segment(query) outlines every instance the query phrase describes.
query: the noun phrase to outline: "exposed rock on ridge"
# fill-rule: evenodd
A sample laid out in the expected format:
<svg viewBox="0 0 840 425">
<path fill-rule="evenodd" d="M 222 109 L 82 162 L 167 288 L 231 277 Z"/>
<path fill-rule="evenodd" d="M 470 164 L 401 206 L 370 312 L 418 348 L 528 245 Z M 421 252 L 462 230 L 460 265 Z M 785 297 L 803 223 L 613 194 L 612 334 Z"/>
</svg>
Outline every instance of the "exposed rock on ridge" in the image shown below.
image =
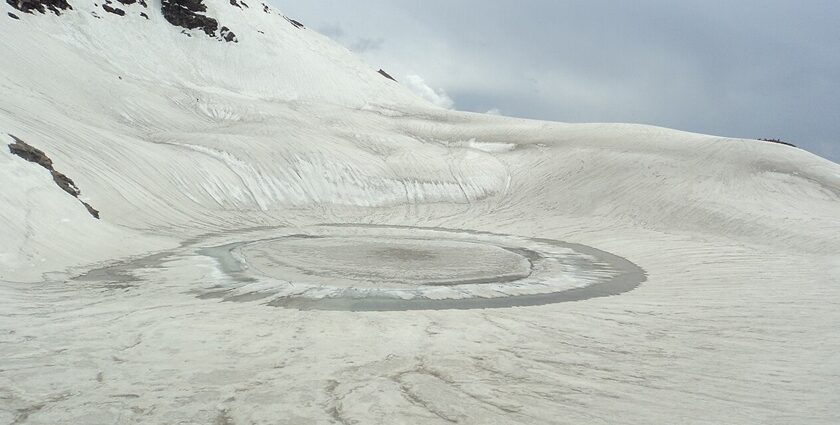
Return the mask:
<svg viewBox="0 0 840 425">
<path fill-rule="evenodd" d="M 33 10 L 37 11 L 45 14 L 47 9 L 58 15 L 60 15 L 61 10 L 73 9 L 71 5 L 65 0 L 6 0 L 6 3 L 18 10 L 27 13 L 32 13 Z"/>
<path fill-rule="evenodd" d="M 35 163 L 50 171 L 54 181 L 60 188 L 77 199 L 81 192 L 72 179 L 54 169 L 52 161 L 44 152 L 24 142 L 16 136 L 9 134 L 16 141 L 8 146 L 11 153 L 31 162 Z M 79 200 L 93 217 L 99 219 L 99 211 L 95 209 L 86 202 Z"/>
<path fill-rule="evenodd" d="M 224 26 L 220 29 L 220 34 L 223 39 L 227 42 L 234 42 L 234 43 L 238 42 L 238 40 L 235 35 L 228 27 Z"/>
<path fill-rule="evenodd" d="M 300 22 L 294 19 L 290 18 L 286 16 L 283 16 L 288 22 L 294 26 L 299 29 L 305 29 L 305 26 Z"/>
<path fill-rule="evenodd" d="M 378 73 L 384 77 L 395 82 L 397 82 L 397 80 L 385 71 L 383 69 L 379 69 Z"/>
<path fill-rule="evenodd" d="M 217 37 L 216 33 L 219 28 L 219 24 L 217 20 L 202 13 L 208 10 L 201 0 L 162 0 L 161 10 L 164 17 L 167 21 L 173 25 L 188 29 L 200 29 L 206 33 L 209 37 Z M 222 27 L 220 34 L 221 39 L 228 42 L 238 42 L 235 34 L 226 27 Z M 232 5 L 239 7 L 239 5 L 231 1 Z"/>
<path fill-rule="evenodd" d="M 200 12 L 206 12 L 207 9 L 201 0 L 162 0 L 162 5 L 161 10 L 164 17 L 167 21 L 173 25 L 182 27 L 188 29 L 202 29 L 208 36 L 215 37 L 219 26 L 217 20 L 199 13 Z"/>
<path fill-rule="evenodd" d="M 107 4 L 103 4 L 102 6 L 105 11 L 121 16 L 125 16 L 125 11 L 119 8 L 115 8 L 110 6 Z"/>
</svg>

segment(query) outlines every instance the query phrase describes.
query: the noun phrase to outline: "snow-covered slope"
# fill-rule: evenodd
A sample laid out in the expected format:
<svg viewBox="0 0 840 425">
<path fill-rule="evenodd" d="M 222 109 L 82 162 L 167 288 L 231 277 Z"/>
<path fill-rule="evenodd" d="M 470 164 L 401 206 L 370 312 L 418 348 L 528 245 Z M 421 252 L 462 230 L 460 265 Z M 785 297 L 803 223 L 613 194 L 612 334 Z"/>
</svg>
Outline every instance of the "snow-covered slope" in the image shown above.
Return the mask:
<svg viewBox="0 0 840 425">
<path fill-rule="evenodd" d="M 109 4 L 126 12 L 122 17 L 89 0 L 57 14 L 24 13 L 4 2 L 0 26 L 0 145 L 13 144 L 12 135 L 44 152 L 81 190 L 80 198 L 100 211 L 99 220 L 52 181 L 49 171 L 0 148 L 0 358 L 0 418 L 15 423 L 211 422 L 224 423 L 400 423 L 556 423 L 560 422 L 831 423 L 840 418 L 832 388 L 839 385 L 840 363 L 833 356 L 840 342 L 832 327 L 840 318 L 840 166 L 796 148 L 751 140 L 727 139 L 641 125 L 549 123 L 442 110 L 418 98 L 341 47 L 263 4 L 205 0 L 206 13 L 235 34 L 236 42 L 172 25 L 162 14 L 160 1 Z M 194 295 L 226 280 L 220 266 L 197 250 L 283 229 L 306 229 L 323 222 L 454 229 L 587 244 L 623 257 L 645 270 L 647 282 L 627 294 L 576 303 L 478 311 L 427 311 L 366 314 L 275 309 L 256 302 L 224 303 Z"/>
</svg>

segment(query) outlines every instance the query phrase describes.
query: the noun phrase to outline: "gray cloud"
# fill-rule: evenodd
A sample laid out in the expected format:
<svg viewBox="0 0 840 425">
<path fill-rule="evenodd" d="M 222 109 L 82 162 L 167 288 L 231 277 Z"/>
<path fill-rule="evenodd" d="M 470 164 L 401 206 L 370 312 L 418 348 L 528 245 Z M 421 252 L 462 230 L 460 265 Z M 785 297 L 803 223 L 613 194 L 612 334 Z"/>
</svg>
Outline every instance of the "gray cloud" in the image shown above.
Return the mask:
<svg viewBox="0 0 840 425">
<path fill-rule="evenodd" d="M 347 34 L 342 25 L 338 22 L 334 22 L 318 23 L 316 29 L 320 33 L 329 37 L 338 42 L 343 44 L 351 50 L 357 53 L 364 53 L 373 50 L 379 50 L 385 42 L 385 39 L 381 37 L 374 38 L 366 37 L 352 37 L 352 35 Z"/>
<path fill-rule="evenodd" d="M 322 23 L 318 25 L 317 30 L 320 33 L 336 40 L 342 39 L 345 35 L 345 32 L 341 25 L 337 22 L 329 22 L 327 23 Z"/>
<path fill-rule="evenodd" d="M 785 139 L 835 161 L 840 161 L 840 30 L 840 1 L 743 0 L 736 2 L 717 0 L 640 0 L 636 2 L 552 0 L 513 1 L 439 0 L 341 2 L 333 0 L 277 0 L 278 7 L 292 16 L 296 16 L 362 55 L 375 67 L 384 67 L 397 76 L 417 75 L 452 98 L 456 108 L 481 112 L 497 108 L 509 115 L 562 121 L 637 122 L 734 137 L 767 137 Z M 342 31 L 323 31 L 325 24 L 331 23 Z"/>
<path fill-rule="evenodd" d="M 385 41 L 385 38 L 375 38 L 359 37 L 349 45 L 350 50 L 358 53 L 362 53 L 374 50 L 377 50 L 381 48 Z"/>
</svg>

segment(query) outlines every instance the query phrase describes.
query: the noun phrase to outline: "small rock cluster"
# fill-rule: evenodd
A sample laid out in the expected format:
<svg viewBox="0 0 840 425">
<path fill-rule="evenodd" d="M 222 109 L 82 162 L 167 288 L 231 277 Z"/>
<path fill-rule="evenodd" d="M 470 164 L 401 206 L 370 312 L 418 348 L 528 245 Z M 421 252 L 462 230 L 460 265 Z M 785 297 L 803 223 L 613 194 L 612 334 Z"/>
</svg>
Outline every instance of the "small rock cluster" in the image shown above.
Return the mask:
<svg viewBox="0 0 840 425">
<path fill-rule="evenodd" d="M 121 16 L 125 16 L 125 11 L 119 8 L 114 8 L 107 4 L 103 4 L 102 6 L 105 11 Z"/>
<path fill-rule="evenodd" d="M 125 16 L 126 14 L 125 10 L 121 9 L 122 8 L 112 6 L 113 2 L 110 0 L 105 0 L 105 4 L 102 5 L 102 8 L 107 12 L 120 16 Z M 147 4 L 145 0 L 116 0 L 121 4 L 125 6 L 130 6 L 134 4 L 140 4 L 144 8 L 148 8 Z M 148 19 L 148 17 L 145 13 L 141 12 L 140 15 Z"/>
<path fill-rule="evenodd" d="M 200 12 L 206 12 L 207 9 L 201 0 L 162 0 L 162 13 L 165 19 L 173 25 L 189 29 L 201 29 L 209 36 L 214 37 L 219 26 L 217 20 L 199 13 Z"/>
<path fill-rule="evenodd" d="M 74 8 L 65 0 L 6 0 L 7 4 L 22 12 L 33 14 L 33 11 L 37 11 L 43 14 L 48 10 L 52 11 L 52 12 L 59 16 L 61 11 Z"/>
<path fill-rule="evenodd" d="M 223 39 L 227 42 L 234 42 L 234 43 L 238 42 L 236 36 L 228 27 L 224 26 L 220 29 L 220 34 Z"/>
<path fill-rule="evenodd" d="M 202 0 L 162 0 L 161 10 L 164 17 L 170 24 L 187 29 L 200 29 L 206 34 L 211 37 L 216 37 L 216 31 L 219 30 L 219 24 L 217 20 L 202 13 L 208 11 Z M 227 42 L 237 42 L 235 34 L 226 27 L 222 27 L 220 37 Z"/>
<path fill-rule="evenodd" d="M 161 0 L 161 11 L 164 17 L 170 24 L 187 29 L 200 29 L 209 36 L 216 38 L 219 30 L 219 39 L 228 42 L 238 42 L 235 33 L 223 25 L 220 30 L 218 20 L 203 14 L 208 10 L 201 0 Z M 73 9 L 67 0 L 6 0 L 6 2 L 17 10 L 31 14 L 35 11 L 45 14 L 48 9 L 60 16 L 62 10 Z M 120 16 L 126 16 L 126 11 L 110 0 L 105 0 L 101 7 L 106 12 Z M 147 0 L 114 0 L 124 6 L 139 4 L 144 8 L 148 8 Z M 229 0 L 231 5 L 241 8 L 249 6 L 242 0 Z M 19 20 L 18 16 L 8 11 L 9 18 Z M 148 20 L 150 18 L 146 13 L 140 11 L 140 16 Z M 270 11 L 269 7 L 263 3 L 266 14 Z M 290 21 L 296 26 L 303 27 L 299 22 Z M 94 12 L 93 12 L 94 17 L 102 18 Z M 181 31 L 188 35 L 185 31 Z"/>
</svg>

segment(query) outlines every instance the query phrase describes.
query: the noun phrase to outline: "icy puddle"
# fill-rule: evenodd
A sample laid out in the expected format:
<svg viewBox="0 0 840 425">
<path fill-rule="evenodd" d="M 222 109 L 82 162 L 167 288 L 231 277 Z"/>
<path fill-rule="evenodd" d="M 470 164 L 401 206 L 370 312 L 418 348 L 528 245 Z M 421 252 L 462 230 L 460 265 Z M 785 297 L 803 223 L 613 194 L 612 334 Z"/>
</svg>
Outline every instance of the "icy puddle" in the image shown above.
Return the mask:
<svg viewBox="0 0 840 425">
<path fill-rule="evenodd" d="M 226 280 L 199 294 L 203 298 L 220 298 L 226 301 L 259 302 L 272 306 L 305 309 L 367 311 L 492 308 L 549 304 L 618 294 L 634 289 L 645 279 L 645 271 L 625 259 L 591 247 L 558 241 L 453 229 L 354 225 L 322 225 L 282 233 L 276 228 L 273 236 L 255 240 L 245 240 L 199 250 L 200 254 L 214 258 Z"/>
</svg>

